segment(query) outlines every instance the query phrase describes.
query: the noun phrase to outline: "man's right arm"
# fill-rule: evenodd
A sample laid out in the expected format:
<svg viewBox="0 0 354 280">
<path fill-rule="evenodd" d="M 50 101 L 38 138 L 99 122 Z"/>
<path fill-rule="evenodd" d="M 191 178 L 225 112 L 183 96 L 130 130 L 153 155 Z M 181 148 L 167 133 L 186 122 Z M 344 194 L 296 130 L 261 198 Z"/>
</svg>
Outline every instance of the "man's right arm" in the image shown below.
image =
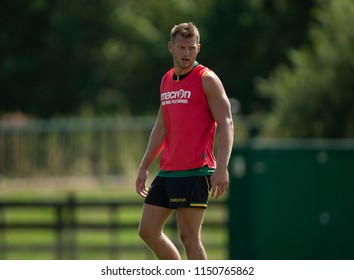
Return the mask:
<svg viewBox="0 0 354 280">
<path fill-rule="evenodd" d="M 146 197 L 148 192 L 145 184 L 147 180 L 148 174 L 148 170 L 159 155 L 161 153 L 166 135 L 166 130 L 165 123 L 163 115 L 161 108 L 160 107 L 157 117 L 156 121 L 151 133 L 147 148 L 140 165 L 135 185 L 136 185 L 136 191 L 141 197 Z"/>
</svg>

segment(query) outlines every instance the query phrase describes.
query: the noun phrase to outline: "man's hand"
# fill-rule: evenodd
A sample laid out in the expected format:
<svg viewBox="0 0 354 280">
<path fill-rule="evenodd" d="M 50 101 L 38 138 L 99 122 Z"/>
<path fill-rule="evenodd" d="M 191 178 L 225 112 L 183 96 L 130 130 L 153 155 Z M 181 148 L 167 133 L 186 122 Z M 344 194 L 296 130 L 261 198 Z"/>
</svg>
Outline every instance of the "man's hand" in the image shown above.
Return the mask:
<svg viewBox="0 0 354 280">
<path fill-rule="evenodd" d="M 147 179 L 148 175 L 148 171 L 146 170 L 139 170 L 137 178 L 135 184 L 136 188 L 136 192 L 141 196 L 145 198 L 146 197 L 148 193 L 148 189 L 147 189 L 145 184 L 146 184 Z"/>
<path fill-rule="evenodd" d="M 220 197 L 228 190 L 229 186 L 229 177 L 228 170 L 226 169 L 219 169 L 217 167 L 214 173 L 211 177 L 211 189 L 210 194 L 211 192 L 211 197 L 216 198 L 216 199 Z"/>
</svg>

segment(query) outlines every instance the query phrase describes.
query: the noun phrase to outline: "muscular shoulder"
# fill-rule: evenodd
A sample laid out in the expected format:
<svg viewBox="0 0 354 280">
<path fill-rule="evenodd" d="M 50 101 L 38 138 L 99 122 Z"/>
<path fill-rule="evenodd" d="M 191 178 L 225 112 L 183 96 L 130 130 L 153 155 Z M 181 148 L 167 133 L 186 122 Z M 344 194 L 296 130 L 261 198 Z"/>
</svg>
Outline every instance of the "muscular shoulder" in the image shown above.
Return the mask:
<svg viewBox="0 0 354 280">
<path fill-rule="evenodd" d="M 219 96 L 224 93 L 224 88 L 221 81 L 217 75 L 216 74 L 216 73 L 211 70 L 208 69 L 203 75 L 202 78 L 203 88 L 207 97 L 211 97 Z"/>
</svg>

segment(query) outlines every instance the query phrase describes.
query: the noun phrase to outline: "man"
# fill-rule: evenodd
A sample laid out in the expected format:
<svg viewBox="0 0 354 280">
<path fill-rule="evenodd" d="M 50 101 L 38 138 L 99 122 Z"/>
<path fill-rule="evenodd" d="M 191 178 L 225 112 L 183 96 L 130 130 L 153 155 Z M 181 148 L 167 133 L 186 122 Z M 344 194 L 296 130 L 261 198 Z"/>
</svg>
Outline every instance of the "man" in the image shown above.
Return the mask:
<svg viewBox="0 0 354 280">
<path fill-rule="evenodd" d="M 158 259 L 169 259 L 174 260 L 181 259 L 180 253 L 172 242 L 163 232 L 163 227 L 173 211 L 177 211 L 177 223 L 181 239 L 188 259 L 208 259 L 201 240 L 201 229 L 208 200 L 209 191 L 212 197 L 219 198 L 229 187 L 228 165 L 233 141 L 233 125 L 229 101 L 221 82 L 215 73 L 196 61 L 197 56 L 200 50 L 200 38 L 198 28 L 192 23 L 182 23 L 172 28 L 168 48 L 172 55 L 174 67 L 165 74 L 160 84 L 160 98 L 161 102 L 156 122 L 152 130 L 147 148 L 141 163 L 136 181 L 136 190 L 138 194 L 145 198 L 139 229 L 140 236 L 154 253 Z M 160 171 L 148 191 L 145 185 L 148 175 L 149 168 L 161 152 Z M 219 130 L 217 161 L 214 156 L 214 141 L 217 126 Z"/>
</svg>

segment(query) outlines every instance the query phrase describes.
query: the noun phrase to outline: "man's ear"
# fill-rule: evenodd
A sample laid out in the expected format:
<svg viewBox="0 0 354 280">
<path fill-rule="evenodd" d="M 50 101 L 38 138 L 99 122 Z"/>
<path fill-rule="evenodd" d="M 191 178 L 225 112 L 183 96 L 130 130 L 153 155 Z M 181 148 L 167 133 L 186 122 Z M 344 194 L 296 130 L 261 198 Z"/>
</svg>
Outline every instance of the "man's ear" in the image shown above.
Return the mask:
<svg viewBox="0 0 354 280">
<path fill-rule="evenodd" d="M 173 45 L 171 41 L 169 41 L 168 46 L 169 51 L 172 53 L 173 51 Z"/>
</svg>

